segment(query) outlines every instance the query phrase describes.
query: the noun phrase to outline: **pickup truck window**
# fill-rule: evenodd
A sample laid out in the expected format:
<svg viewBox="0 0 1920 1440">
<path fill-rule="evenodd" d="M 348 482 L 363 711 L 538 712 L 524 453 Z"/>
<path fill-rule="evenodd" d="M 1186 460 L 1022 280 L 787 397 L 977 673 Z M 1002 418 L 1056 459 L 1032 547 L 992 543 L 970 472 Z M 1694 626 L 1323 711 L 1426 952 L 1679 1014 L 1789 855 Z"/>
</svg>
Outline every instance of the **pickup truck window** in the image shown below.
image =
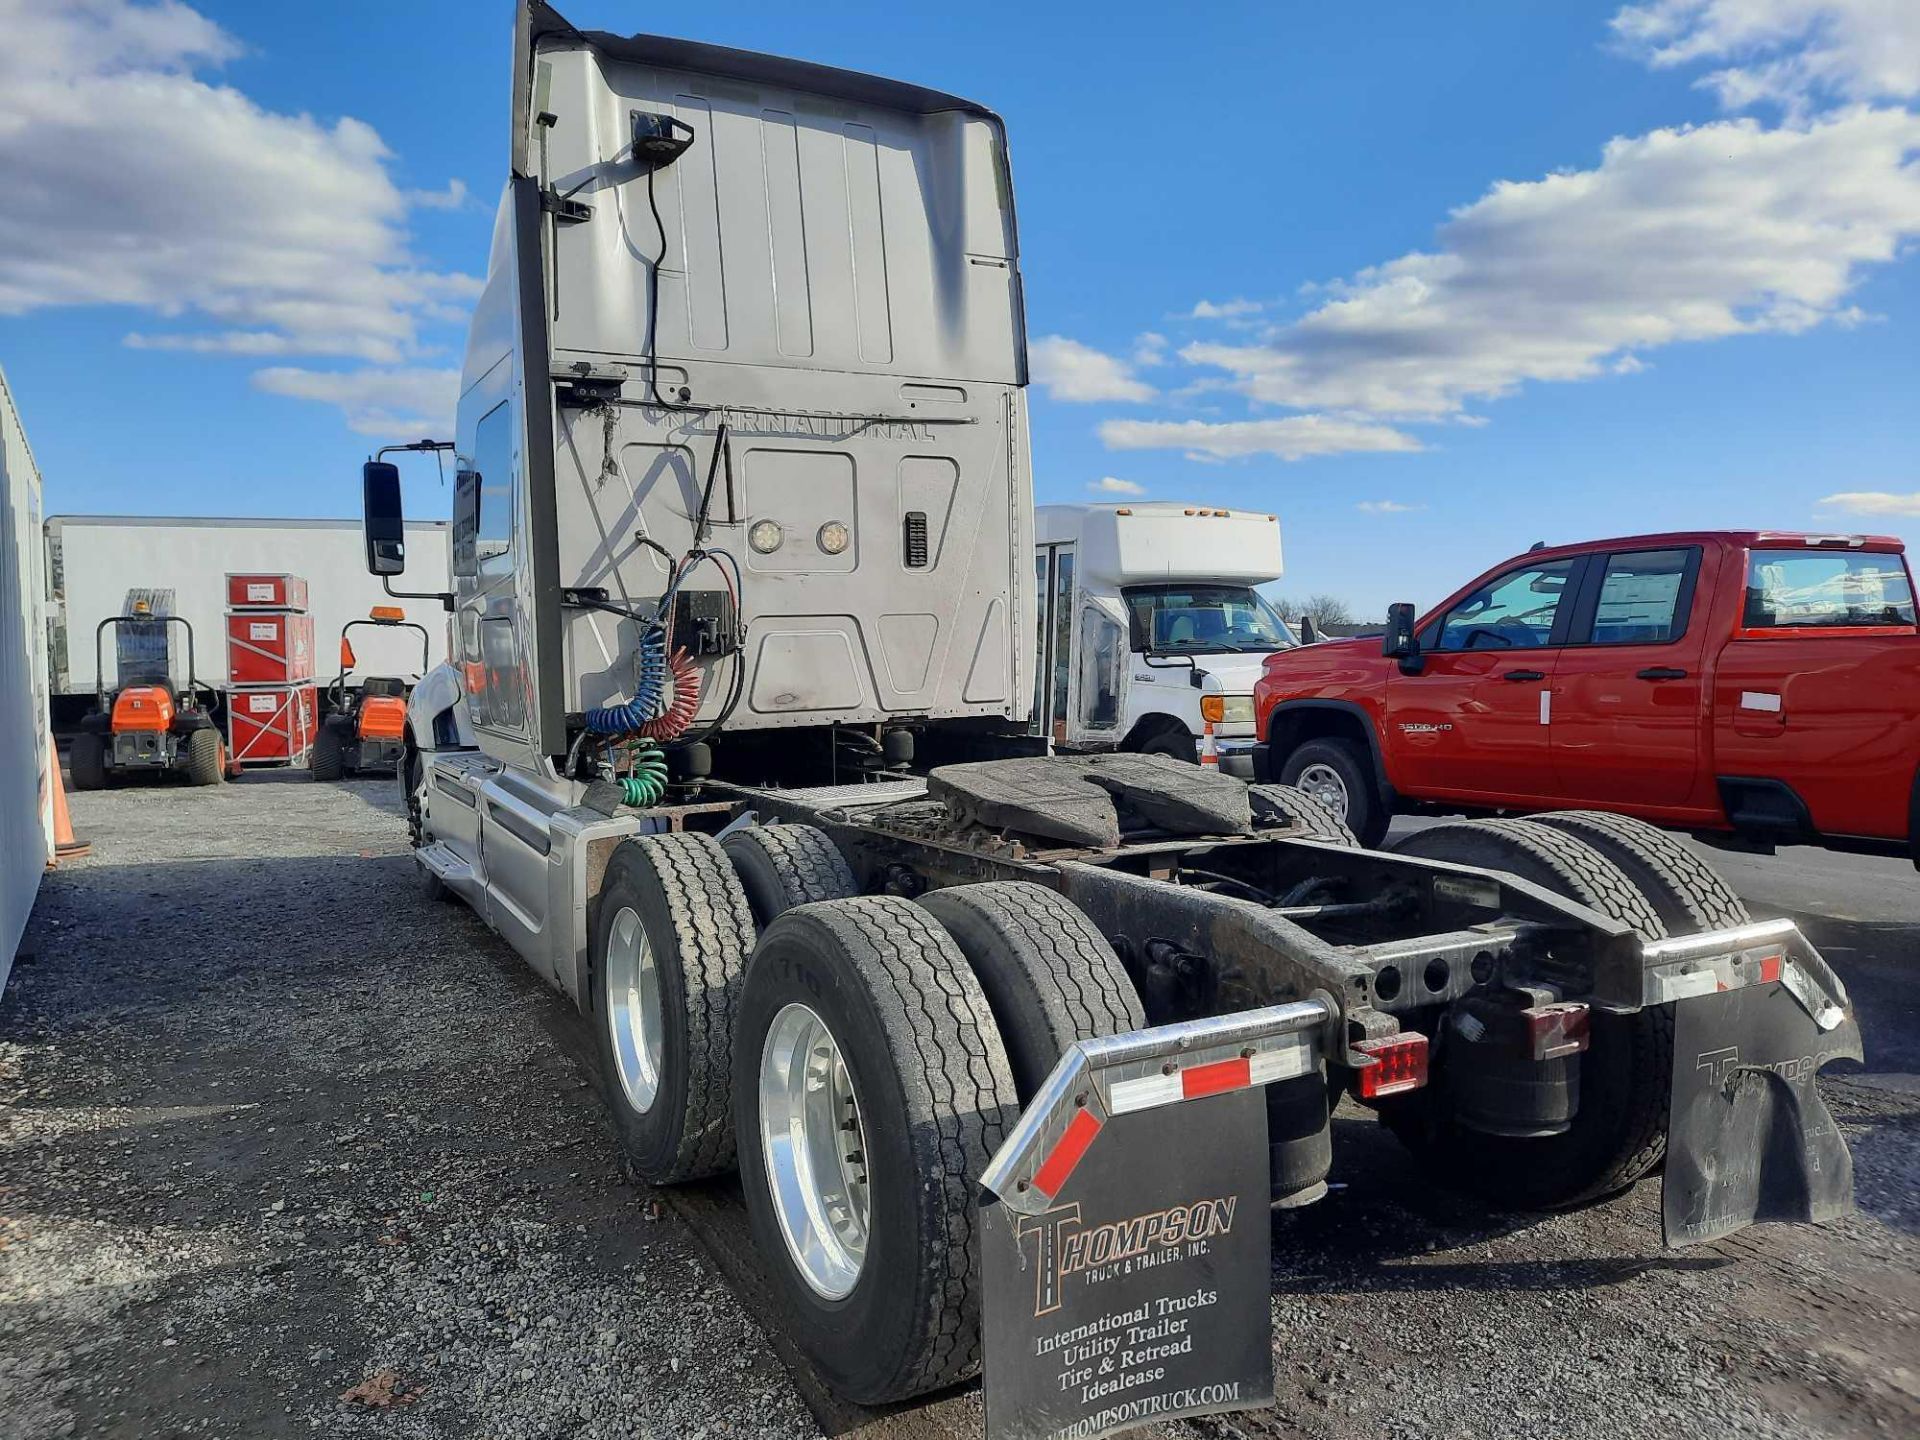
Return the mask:
<svg viewBox="0 0 1920 1440">
<path fill-rule="evenodd" d="M 1682 603 L 1686 597 L 1688 569 L 1694 551 L 1683 549 L 1616 553 L 1606 557 L 1589 642 L 1596 645 L 1631 644 L 1666 644 L 1678 638 L 1684 631 L 1687 619 Z"/>
<path fill-rule="evenodd" d="M 1858 551 L 1795 550 L 1752 550 L 1749 559 L 1743 628 L 1749 630 L 1914 627 L 1915 610 L 1911 584 L 1900 555 Z"/>
<path fill-rule="evenodd" d="M 1248 586 L 1174 584 L 1126 587 L 1122 592 L 1130 619 L 1131 647 L 1140 652 L 1232 653 L 1237 652 L 1266 654 L 1295 646 L 1298 642 L 1270 603 Z"/>
<path fill-rule="evenodd" d="M 1543 647 L 1550 642 L 1557 614 L 1569 595 L 1569 583 L 1576 561 L 1569 559 L 1528 565 L 1511 570 L 1484 585 L 1449 610 L 1440 625 L 1435 643 L 1429 648 L 1445 651 L 1532 648 Z"/>
</svg>

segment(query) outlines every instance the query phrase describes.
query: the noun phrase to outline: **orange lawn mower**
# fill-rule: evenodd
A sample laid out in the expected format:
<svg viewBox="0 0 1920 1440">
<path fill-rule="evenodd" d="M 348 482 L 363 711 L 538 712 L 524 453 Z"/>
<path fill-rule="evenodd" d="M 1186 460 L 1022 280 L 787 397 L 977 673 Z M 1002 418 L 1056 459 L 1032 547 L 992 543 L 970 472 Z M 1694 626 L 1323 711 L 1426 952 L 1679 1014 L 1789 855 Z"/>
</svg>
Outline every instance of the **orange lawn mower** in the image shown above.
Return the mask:
<svg viewBox="0 0 1920 1440">
<path fill-rule="evenodd" d="M 412 687 L 430 664 L 430 640 L 425 627 L 407 620 L 400 607 L 375 606 L 367 619 L 351 621 L 341 630 L 340 672 L 326 692 L 326 710 L 310 753 L 310 773 L 315 781 L 331 781 L 361 773 L 396 773 L 404 751 L 407 700 Z M 350 696 L 346 678 L 357 663 L 348 632 L 359 626 L 414 630 L 422 637 L 422 668 L 411 678 L 367 676 Z"/>
<path fill-rule="evenodd" d="M 96 708 L 82 719 L 68 757 L 75 790 L 102 790 L 114 779 L 144 774 L 181 775 L 190 786 L 216 785 L 228 770 L 225 742 L 211 714 L 218 695 L 195 679 L 193 630 L 184 617 L 155 615 L 137 607 L 135 613 L 106 617 L 96 628 Z M 139 664 L 137 646 L 122 650 L 116 691 L 107 690 L 102 641 L 108 628 L 138 625 L 162 637 L 157 658 L 150 654 Z M 182 626 L 186 636 L 187 684 L 177 688 L 172 681 L 164 636 L 171 625 Z"/>
</svg>

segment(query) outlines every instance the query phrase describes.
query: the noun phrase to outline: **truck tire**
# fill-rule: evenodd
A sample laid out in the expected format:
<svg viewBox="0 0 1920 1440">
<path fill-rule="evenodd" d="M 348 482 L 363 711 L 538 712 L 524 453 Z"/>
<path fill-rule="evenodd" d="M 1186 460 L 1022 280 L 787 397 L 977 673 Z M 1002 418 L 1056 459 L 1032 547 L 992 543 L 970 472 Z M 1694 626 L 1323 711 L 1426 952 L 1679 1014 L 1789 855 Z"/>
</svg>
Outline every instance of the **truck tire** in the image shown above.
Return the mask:
<svg viewBox="0 0 1920 1440">
<path fill-rule="evenodd" d="M 106 746 L 104 737 L 92 731 L 81 731 L 74 736 L 69 753 L 69 765 L 73 786 L 76 791 L 105 789 L 108 779 L 105 760 Z"/>
<path fill-rule="evenodd" d="M 210 726 L 190 730 L 186 736 L 184 773 L 188 784 L 194 786 L 208 786 L 220 783 L 224 779 L 225 765 L 224 746 L 217 730 Z"/>
<path fill-rule="evenodd" d="M 1281 784 L 1305 791 L 1346 824 L 1364 848 L 1376 848 L 1385 835 L 1392 817 L 1372 772 L 1371 759 L 1357 742 L 1336 738 L 1308 740 L 1288 754 L 1279 774 Z"/>
<path fill-rule="evenodd" d="M 1318 799 L 1291 785 L 1273 784 L 1255 784 L 1248 787 L 1254 806 L 1257 824 L 1264 810 L 1283 815 L 1300 828 L 1302 838 L 1314 839 L 1351 848 L 1360 848 L 1360 841 L 1344 819 Z"/>
<path fill-rule="evenodd" d="M 1549 827 L 1577 837 L 1612 861 L 1636 886 L 1654 907 L 1671 936 L 1748 924 L 1752 920 L 1746 906 L 1718 872 L 1673 834 L 1633 817 L 1597 811 L 1563 811 L 1531 816 L 1526 823 Z"/>
<path fill-rule="evenodd" d="M 620 843 L 608 863 L 593 922 L 591 996 L 600 1088 L 633 1173 L 648 1184 L 671 1184 L 724 1172 L 735 1162 L 730 1095 L 732 1033 L 738 997 L 755 934 L 745 894 L 720 847 L 709 835 L 684 832 L 633 837 Z"/>
<path fill-rule="evenodd" d="M 1575 1206 L 1621 1191 L 1659 1166 L 1664 1154 L 1672 1068 L 1673 1022 L 1671 1007 L 1659 1005 L 1630 1015 L 1590 1014 L 1591 1046 L 1581 1057 L 1580 1106 L 1566 1132 L 1536 1139 L 1496 1136 L 1458 1126 L 1438 1110 L 1436 1086 L 1380 1107 L 1381 1120 L 1442 1177 L 1497 1204 L 1524 1209 L 1557 1209 Z M 1501 870 L 1541 885 L 1631 926 L 1646 939 L 1667 933 L 1653 905 L 1607 856 L 1564 831 L 1514 820 L 1450 822 L 1413 833 L 1392 847 L 1400 852 Z M 1447 1062 L 1444 1045 L 1436 1054 L 1436 1070 Z"/>
<path fill-rule="evenodd" d="M 1176 723 L 1154 733 L 1138 745 L 1136 754 L 1163 755 L 1189 763 L 1198 763 L 1197 741 L 1193 735 Z"/>
<path fill-rule="evenodd" d="M 935 890 L 919 897 L 918 904 L 934 916 L 958 945 L 986 996 L 1006 1050 L 1020 1103 L 1029 1103 L 1063 1054 L 1075 1041 L 1129 1032 L 1146 1026 L 1141 1000 L 1108 941 L 1077 907 L 1053 890 L 1025 880 L 962 885 Z"/>
<path fill-rule="evenodd" d="M 311 778 L 317 782 L 330 782 L 339 780 L 344 773 L 344 758 L 342 742 L 331 726 L 323 722 L 320 726 L 311 746 L 309 766 Z"/>
<path fill-rule="evenodd" d="M 1626 875 L 1599 851 L 1566 833 L 1516 820 L 1462 820 L 1425 827 L 1401 838 L 1390 849 L 1395 853 L 1442 860 L 1505 872 L 1574 900 L 1632 927 L 1642 938 L 1662 938 L 1668 933 L 1652 903 Z"/>
<path fill-rule="evenodd" d="M 838 1395 L 865 1405 L 898 1400 L 966 1380 L 979 1366 L 981 1277 L 975 1202 L 976 1180 L 1018 1115 L 1014 1083 L 988 1001 L 956 944 L 927 910 L 900 897 L 869 895 L 791 909 L 770 925 L 755 952 L 740 1003 L 732 1078 L 741 1173 L 749 1222 L 781 1319 Z"/>
<path fill-rule="evenodd" d="M 756 927 L 763 929 L 789 908 L 818 901 L 847 898 L 858 894 L 858 886 L 844 857 L 825 832 L 814 826 L 799 824 L 756 825 L 732 832 L 720 842 L 744 889 Z"/>
</svg>

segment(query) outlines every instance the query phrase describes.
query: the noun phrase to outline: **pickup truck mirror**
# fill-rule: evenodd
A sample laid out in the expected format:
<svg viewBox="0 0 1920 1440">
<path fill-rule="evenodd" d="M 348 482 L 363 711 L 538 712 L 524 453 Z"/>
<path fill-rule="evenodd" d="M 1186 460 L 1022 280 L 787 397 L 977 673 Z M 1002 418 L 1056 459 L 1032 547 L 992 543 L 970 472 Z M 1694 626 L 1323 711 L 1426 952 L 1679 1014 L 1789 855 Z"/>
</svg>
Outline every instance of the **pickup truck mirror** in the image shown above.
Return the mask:
<svg viewBox="0 0 1920 1440">
<path fill-rule="evenodd" d="M 405 571 L 405 535 L 399 471 L 395 464 L 375 460 L 363 464 L 363 521 L 367 568 L 370 574 L 381 576 L 399 575 Z"/>
<path fill-rule="evenodd" d="M 1409 602 L 1398 602 L 1388 606 L 1387 623 L 1382 642 L 1382 655 L 1388 658 L 1406 660 L 1418 655 L 1419 649 L 1415 628 L 1415 607 Z"/>
<path fill-rule="evenodd" d="M 1319 642 L 1321 637 L 1311 615 L 1303 613 L 1300 617 L 1298 627 L 1298 637 L 1302 645 L 1311 645 Z"/>
</svg>

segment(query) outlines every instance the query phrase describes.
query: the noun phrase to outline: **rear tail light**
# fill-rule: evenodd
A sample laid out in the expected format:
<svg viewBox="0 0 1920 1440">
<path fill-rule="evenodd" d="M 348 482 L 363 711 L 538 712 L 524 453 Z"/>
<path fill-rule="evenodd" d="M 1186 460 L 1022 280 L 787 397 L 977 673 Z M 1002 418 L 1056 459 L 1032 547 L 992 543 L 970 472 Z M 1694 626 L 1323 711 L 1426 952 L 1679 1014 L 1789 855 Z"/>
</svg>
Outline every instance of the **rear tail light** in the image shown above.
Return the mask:
<svg viewBox="0 0 1920 1440">
<path fill-rule="evenodd" d="M 1532 1058 L 1537 1061 L 1560 1058 L 1586 1051 L 1590 1042 L 1590 1013 L 1586 1004 L 1568 1003 L 1533 1007 L 1522 1011 Z"/>
<path fill-rule="evenodd" d="M 1372 1058 L 1374 1063 L 1358 1070 L 1356 1078 L 1356 1090 L 1360 1099 L 1374 1099 L 1420 1088 L 1426 1084 L 1428 1077 L 1428 1042 L 1426 1036 L 1417 1032 L 1407 1032 L 1382 1039 L 1361 1042 L 1352 1048 Z"/>
</svg>

